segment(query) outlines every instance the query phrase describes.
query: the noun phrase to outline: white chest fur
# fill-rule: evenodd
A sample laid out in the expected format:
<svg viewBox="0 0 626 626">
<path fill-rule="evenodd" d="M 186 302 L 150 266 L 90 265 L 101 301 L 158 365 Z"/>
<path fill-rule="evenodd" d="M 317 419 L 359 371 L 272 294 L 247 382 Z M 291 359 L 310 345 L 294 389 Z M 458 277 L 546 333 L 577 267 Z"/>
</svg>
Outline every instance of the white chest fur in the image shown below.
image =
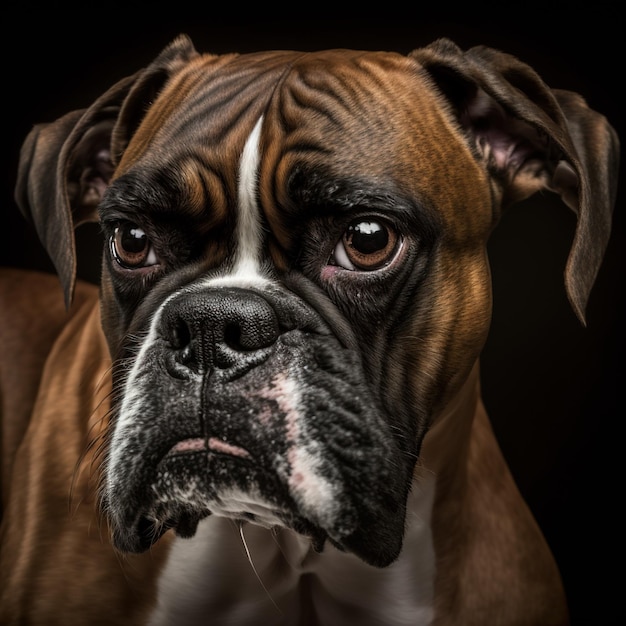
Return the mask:
<svg viewBox="0 0 626 626">
<path fill-rule="evenodd" d="M 433 611 L 434 553 L 430 523 L 435 481 L 421 479 L 419 484 L 414 484 L 408 503 L 407 525 L 403 550 L 397 561 L 387 568 L 379 569 L 367 565 L 352 555 L 343 553 L 328 545 L 320 555 L 312 551 L 309 541 L 284 528 L 271 531 L 249 524 L 244 527 L 245 547 L 237 523 L 222 517 L 211 517 L 201 522 L 194 539 L 175 539 L 168 562 L 159 582 L 159 601 L 151 620 L 151 626 L 194 626 L 204 624 L 219 624 L 223 626 L 299 626 L 357 624 L 364 626 L 427 625 L 432 621 Z"/>
</svg>

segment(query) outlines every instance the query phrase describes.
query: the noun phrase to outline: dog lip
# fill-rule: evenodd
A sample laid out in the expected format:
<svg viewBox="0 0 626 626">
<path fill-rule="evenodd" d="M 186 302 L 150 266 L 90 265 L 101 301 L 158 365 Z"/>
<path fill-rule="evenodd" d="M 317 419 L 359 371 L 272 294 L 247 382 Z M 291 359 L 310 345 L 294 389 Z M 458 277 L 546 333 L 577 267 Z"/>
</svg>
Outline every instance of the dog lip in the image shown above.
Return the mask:
<svg viewBox="0 0 626 626">
<path fill-rule="evenodd" d="M 140 515 L 136 519 L 131 529 L 124 531 L 119 527 L 114 527 L 112 538 L 113 545 L 120 551 L 138 554 L 145 552 L 163 536 L 167 530 L 175 526 L 174 520 L 168 520 L 167 522 L 159 524 L 146 516 Z"/>
<path fill-rule="evenodd" d="M 205 451 L 213 452 L 241 458 L 250 458 L 250 452 L 242 447 L 228 442 L 217 437 L 209 437 L 208 439 L 203 437 L 195 437 L 181 440 L 174 445 L 169 451 L 167 455 Z"/>
<path fill-rule="evenodd" d="M 195 515 L 188 513 L 183 513 L 177 518 L 168 518 L 165 522 L 159 523 L 143 515 L 138 517 L 135 528 L 135 532 L 124 537 L 120 536 L 117 539 L 117 544 L 120 549 L 133 553 L 141 553 L 146 551 L 160 539 L 168 530 L 172 529 L 178 537 L 185 538 L 190 538 L 194 536 L 200 519 L 211 512 L 201 515 Z"/>
</svg>

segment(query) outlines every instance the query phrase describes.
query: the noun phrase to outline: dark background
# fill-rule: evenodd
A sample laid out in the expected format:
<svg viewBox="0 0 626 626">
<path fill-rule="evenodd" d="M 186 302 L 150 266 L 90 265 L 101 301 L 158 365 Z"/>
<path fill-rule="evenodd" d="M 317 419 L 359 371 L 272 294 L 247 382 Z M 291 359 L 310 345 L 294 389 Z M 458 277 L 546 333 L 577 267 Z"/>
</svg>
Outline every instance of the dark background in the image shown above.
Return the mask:
<svg viewBox="0 0 626 626">
<path fill-rule="evenodd" d="M 622 374 L 624 343 L 624 195 L 619 191 L 612 240 L 589 303 L 586 329 L 579 323 L 567 304 L 562 275 L 575 225 L 574 215 L 558 201 L 538 196 L 508 211 L 490 241 L 495 303 L 492 328 L 482 360 L 485 401 L 503 449 L 521 489 L 543 529 L 559 563 L 568 594 L 574 625 L 626 623 L 623 595 L 624 540 L 621 502 L 624 498 L 621 428 L 625 413 Z M 408 51 L 446 35 L 463 47 L 483 43 L 513 53 L 534 67 L 550 86 L 582 92 L 591 106 L 606 115 L 624 140 L 624 107 L 617 93 L 623 89 L 623 19 L 594 3 L 586 11 L 564 4 L 562 9 L 502 3 L 502 12 L 478 10 L 461 15 L 453 7 L 416 7 L 398 12 L 386 4 L 369 16 L 301 2 L 296 8 L 297 20 L 276 19 L 242 6 L 238 16 L 185 10 L 179 4 L 142 13 L 129 2 L 124 11 L 107 5 L 70 12 L 3 10 L 2 99 L 4 107 L 2 130 L 2 207 L 0 217 L 0 264 L 52 270 L 49 260 L 12 201 L 19 147 L 32 124 L 52 120 L 73 109 L 86 107 L 112 83 L 145 65 L 179 32 L 188 32 L 200 52 L 248 51 L 273 48 L 312 49 L 335 47 Z M 97 282 L 99 258 L 97 226 L 79 228 L 79 276 Z"/>
</svg>

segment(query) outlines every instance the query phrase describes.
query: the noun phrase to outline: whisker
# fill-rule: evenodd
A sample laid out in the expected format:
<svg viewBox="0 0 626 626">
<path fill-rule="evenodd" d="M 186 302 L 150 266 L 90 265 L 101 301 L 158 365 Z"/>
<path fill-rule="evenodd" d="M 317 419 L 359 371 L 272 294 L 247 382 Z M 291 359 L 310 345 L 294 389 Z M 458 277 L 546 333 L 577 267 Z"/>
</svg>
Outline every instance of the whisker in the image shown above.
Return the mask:
<svg viewBox="0 0 626 626">
<path fill-rule="evenodd" d="M 283 612 L 274 600 L 269 591 L 263 582 L 254 564 L 245 538 L 243 526 L 243 523 L 240 519 L 238 522 L 239 531 L 242 542 L 249 562 L 255 575 L 269 599 L 277 610 L 281 615 Z"/>
</svg>

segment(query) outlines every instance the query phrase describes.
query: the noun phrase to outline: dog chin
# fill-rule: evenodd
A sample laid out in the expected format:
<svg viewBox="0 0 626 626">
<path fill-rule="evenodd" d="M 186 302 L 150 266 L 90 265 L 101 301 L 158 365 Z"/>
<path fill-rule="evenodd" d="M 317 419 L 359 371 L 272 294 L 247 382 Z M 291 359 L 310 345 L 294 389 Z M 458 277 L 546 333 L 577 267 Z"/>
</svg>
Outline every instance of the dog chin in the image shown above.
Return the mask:
<svg viewBox="0 0 626 626">
<path fill-rule="evenodd" d="M 380 568 L 386 567 L 395 561 L 399 555 L 402 545 L 402 533 L 381 526 L 368 532 L 356 532 L 340 541 L 330 537 L 324 529 L 312 525 L 303 519 L 289 528 L 311 540 L 311 548 L 318 553 L 322 553 L 327 542 L 342 552 L 350 552 L 369 565 Z M 144 516 L 139 517 L 133 527 L 124 529 L 116 525 L 112 536 L 113 544 L 120 552 L 137 553 L 145 552 L 170 530 L 178 537 L 184 539 L 191 539 L 195 536 L 199 522 L 203 519 L 212 515 L 211 511 L 205 512 L 181 510 L 176 518 L 171 517 L 164 521 L 160 521 Z M 257 523 L 233 517 L 240 523 Z"/>
<path fill-rule="evenodd" d="M 146 551 L 170 530 L 178 537 L 187 539 L 194 538 L 200 521 L 212 515 L 226 517 L 240 523 L 251 523 L 269 529 L 277 527 L 287 528 L 310 539 L 313 551 L 322 552 L 327 541 L 340 551 L 352 553 L 370 565 L 384 568 L 396 559 L 401 549 L 404 519 L 404 508 L 396 515 L 379 511 L 357 511 L 357 504 L 343 497 L 332 500 L 332 511 L 302 511 L 277 475 L 272 476 L 240 458 L 206 451 L 166 455 L 158 465 L 155 479 L 150 485 L 126 490 L 122 501 L 106 502 L 113 528 L 112 538 L 115 548 L 123 552 L 138 553 Z M 141 499 L 131 495 L 142 494 Z"/>
</svg>

